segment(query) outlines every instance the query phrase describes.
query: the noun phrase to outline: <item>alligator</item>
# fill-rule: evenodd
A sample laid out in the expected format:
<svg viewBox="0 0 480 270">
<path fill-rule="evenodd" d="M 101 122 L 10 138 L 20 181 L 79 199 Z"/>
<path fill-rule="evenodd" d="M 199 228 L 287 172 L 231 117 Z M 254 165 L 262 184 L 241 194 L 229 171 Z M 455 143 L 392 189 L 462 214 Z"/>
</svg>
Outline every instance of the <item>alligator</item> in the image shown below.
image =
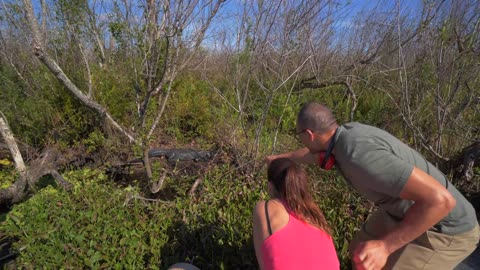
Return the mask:
<svg viewBox="0 0 480 270">
<path fill-rule="evenodd" d="M 210 160 L 213 156 L 213 152 L 205 150 L 183 149 L 153 149 L 149 151 L 149 157 L 165 157 L 169 162 L 182 161 L 190 161 L 192 160 L 198 162 L 205 162 Z"/>
<path fill-rule="evenodd" d="M 185 161 L 206 162 L 212 159 L 214 155 L 213 151 L 204 150 L 184 149 L 153 149 L 149 151 L 149 158 L 156 157 L 164 157 L 170 162 Z M 133 160 L 129 162 L 129 164 L 133 163 L 142 162 L 141 158 Z"/>
</svg>

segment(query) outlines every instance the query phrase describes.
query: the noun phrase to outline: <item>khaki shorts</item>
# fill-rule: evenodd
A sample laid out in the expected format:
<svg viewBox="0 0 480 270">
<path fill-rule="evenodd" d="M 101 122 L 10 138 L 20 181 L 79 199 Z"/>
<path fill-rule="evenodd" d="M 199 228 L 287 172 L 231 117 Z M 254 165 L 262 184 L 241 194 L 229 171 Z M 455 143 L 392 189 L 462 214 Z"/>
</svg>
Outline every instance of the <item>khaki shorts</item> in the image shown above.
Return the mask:
<svg viewBox="0 0 480 270">
<path fill-rule="evenodd" d="M 475 228 L 468 232 L 457 235 L 447 235 L 429 230 L 410 243 L 390 255 L 384 269 L 407 270 L 415 270 L 419 269 L 428 270 L 451 270 L 473 252 L 477 246 L 480 238 L 480 230 L 478 224 Z M 379 209 L 371 214 L 363 228 L 357 232 L 350 245 L 350 252 L 352 253 L 356 245 L 361 242 L 380 238 L 400 223 L 394 219 L 382 209 Z"/>
</svg>

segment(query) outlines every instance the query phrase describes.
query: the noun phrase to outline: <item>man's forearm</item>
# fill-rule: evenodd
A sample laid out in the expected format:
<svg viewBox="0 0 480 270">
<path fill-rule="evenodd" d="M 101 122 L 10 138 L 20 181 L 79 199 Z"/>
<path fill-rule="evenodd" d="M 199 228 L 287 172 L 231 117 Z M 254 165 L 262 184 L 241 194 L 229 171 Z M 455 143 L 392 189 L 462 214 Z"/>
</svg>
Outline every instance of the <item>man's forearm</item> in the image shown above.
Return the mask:
<svg viewBox="0 0 480 270">
<path fill-rule="evenodd" d="M 310 164 L 314 164 L 315 162 L 314 156 L 311 154 L 308 148 L 304 147 L 295 151 L 269 156 L 275 159 L 280 158 L 288 158 L 292 160 L 297 163 Z"/>
<path fill-rule="evenodd" d="M 390 254 L 412 241 L 436 224 L 452 210 L 448 203 L 431 204 L 417 202 L 407 211 L 403 220 L 395 229 L 382 238 Z"/>
</svg>

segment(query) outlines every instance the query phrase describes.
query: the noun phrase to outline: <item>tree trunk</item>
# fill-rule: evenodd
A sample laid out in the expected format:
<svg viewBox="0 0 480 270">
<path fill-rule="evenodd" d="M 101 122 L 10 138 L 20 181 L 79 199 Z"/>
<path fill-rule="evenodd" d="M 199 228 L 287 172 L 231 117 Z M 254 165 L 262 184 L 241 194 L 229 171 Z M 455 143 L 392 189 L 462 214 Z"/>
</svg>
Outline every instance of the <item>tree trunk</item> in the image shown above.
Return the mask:
<svg viewBox="0 0 480 270">
<path fill-rule="evenodd" d="M 71 93 L 87 106 L 93 109 L 98 113 L 124 135 L 133 143 L 135 140 L 121 125 L 116 122 L 106 109 L 83 93 L 66 75 L 54 59 L 50 57 L 42 43 L 42 38 L 39 29 L 38 23 L 35 17 L 31 2 L 27 0 L 23 0 L 25 16 L 32 33 L 32 44 L 34 52 L 37 57 L 57 78 Z"/>
</svg>

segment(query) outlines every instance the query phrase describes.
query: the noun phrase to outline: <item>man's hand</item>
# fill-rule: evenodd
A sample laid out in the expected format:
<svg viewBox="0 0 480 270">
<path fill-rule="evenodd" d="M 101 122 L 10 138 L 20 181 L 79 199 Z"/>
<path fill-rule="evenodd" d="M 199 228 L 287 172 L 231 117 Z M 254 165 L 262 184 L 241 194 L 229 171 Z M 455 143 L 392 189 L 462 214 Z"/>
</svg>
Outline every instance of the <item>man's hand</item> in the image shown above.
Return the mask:
<svg viewBox="0 0 480 270">
<path fill-rule="evenodd" d="M 310 153 L 309 149 L 305 147 L 295 151 L 273 155 L 266 156 L 264 159 L 265 165 L 269 166 L 271 162 L 275 159 L 280 158 L 286 158 L 290 159 L 296 163 L 299 164 L 317 164 L 318 162 L 318 154 L 315 155 Z"/>
<path fill-rule="evenodd" d="M 353 258 L 354 263 L 357 270 L 381 270 L 385 266 L 387 259 L 390 254 L 384 242 L 379 240 L 369 240 L 371 241 L 362 242 L 358 244 L 354 251 Z"/>
<path fill-rule="evenodd" d="M 270 155 L 272 156 L 266 156 L 264 159 L 264 161 L 268 167 L 272 161 L 276 158 L 274 155 Z"/>
</svg>

